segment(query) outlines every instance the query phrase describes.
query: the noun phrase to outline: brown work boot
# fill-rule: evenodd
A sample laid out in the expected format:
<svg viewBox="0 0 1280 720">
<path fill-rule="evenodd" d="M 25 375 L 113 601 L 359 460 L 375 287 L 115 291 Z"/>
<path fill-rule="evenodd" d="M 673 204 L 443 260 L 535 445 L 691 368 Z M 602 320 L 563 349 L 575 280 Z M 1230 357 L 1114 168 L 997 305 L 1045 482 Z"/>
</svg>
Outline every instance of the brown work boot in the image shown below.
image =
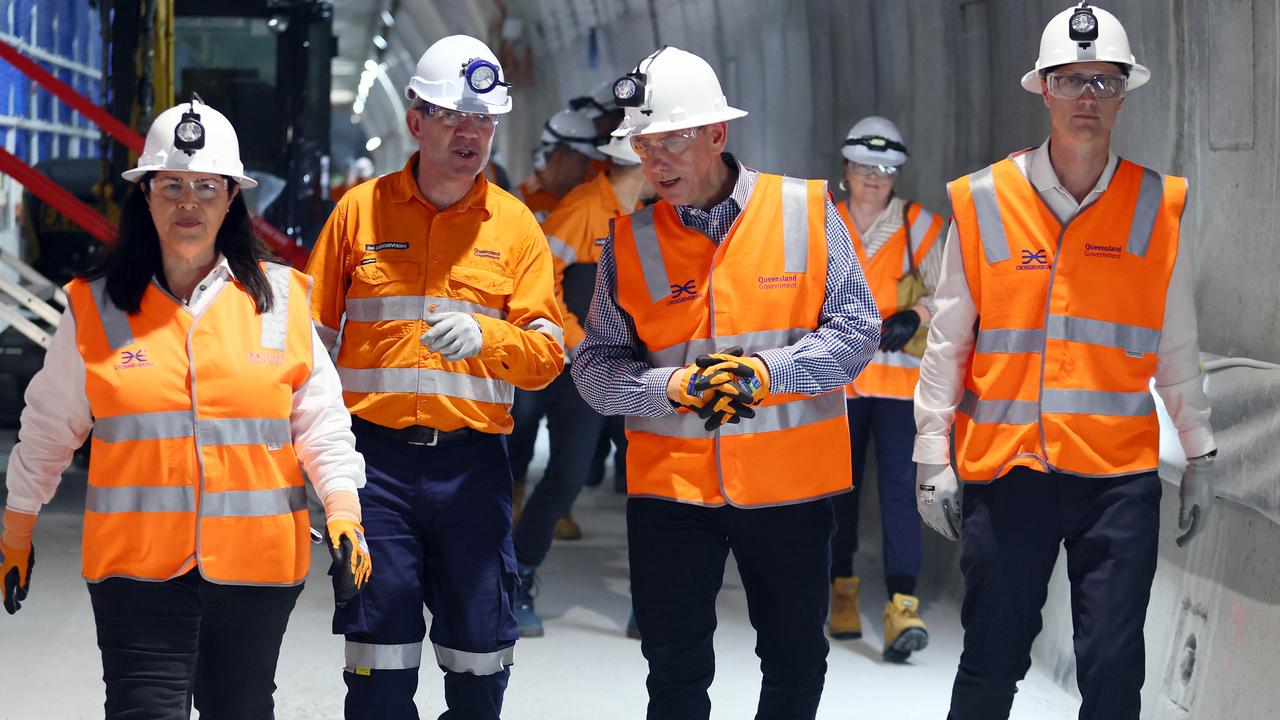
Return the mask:
<svg viewBox="0 0 1280 720">
<path fill-rule="evenodd" d="M 578 540 L 582 539 L 583 535 L 581 528 L 572 517 L 570 512 L 560 519 L 557 523 L 554 530 L 554 538 L 560 540 Z"/>
<path fill-rule="evenodd" d="M 829 628 L 831 636 L 837 639 L 856 639 L 862 637 L 862 629 L 860 616 L 858 595 L 860 583 L 859 577 L 838 577 L 831 583 L 831 602 Z"/>
<path fill-rule="evenodd" d="M 885 644 L 883 655 L 886 660 L 896 663 L 905 662 L 912 652 L 925 649 L 928 644 L 928 633 L 924 623 L 918 616 L 919 601 L 917 597 L 895 592 L 891 601 L 886 604 L 884 612 Z"/>
<path fill-rule="evenodd" d="M 513 528 L 518 523 L 522 513 L 525 495 L 527 480 L 527 475 L 523 475 L 514 481 L 512 493 L 512 522 Z"/>
</svg>

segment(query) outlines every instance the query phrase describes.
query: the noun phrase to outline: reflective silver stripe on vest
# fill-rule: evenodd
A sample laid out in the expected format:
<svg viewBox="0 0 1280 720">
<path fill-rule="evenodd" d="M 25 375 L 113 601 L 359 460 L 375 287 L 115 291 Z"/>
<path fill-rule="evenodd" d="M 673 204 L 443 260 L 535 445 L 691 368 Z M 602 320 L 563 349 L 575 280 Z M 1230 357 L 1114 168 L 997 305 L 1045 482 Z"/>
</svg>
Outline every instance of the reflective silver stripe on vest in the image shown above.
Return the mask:
<svg viewBox="0 0 1280 720">
<path fill-rule="evenodd" d="M 339 331 L 319 323 L 315 323 L 315 329 L 325 348 L 331 352 L 338 340 L 340 335 Z"/>
<path fill-rule="evenodd" d="M 137 440 L 148 440 L 191 437 L 193 429 L 193 414 L 189 411 L 169 411 L 161 412 L 142 413 L 109 417 L 96 418 L 93 427 L 94 438 L 102 442 L 112 443 Z"/>
<path fill-rule="evenodd" d="M 1146 416 L 1155 412 L 1154 399 L 1149 391 L 1131 392 L 1113 392 L 1073 389 L 1044 388 L 1042 392 L 1041 406 L 1044 413 L 1081 414 L 1128 417 Z"/>
<path fill-rule="evenodd" d="M 356 642 L 347 640 L 345 644 L 345 671 L 354 673 L 359 668 L 374 670 L 390 670 L 413 669 L 420 667 L 422 648 L 422 642 L 403 644 L 373 644 Z"/>
<path fill-rule="evenodd" d="M 672 292 L 654 222 L 653 210 L 651 206 L 631 214 L 631 225 L 635 244 L 642 271 L 652 302 L 657 303 L 670 296 Z"/>
<path fill-rule="evenodd" d="M 206 517 L 263 517 L 287 514 L 308 508 L 305 488 L 301 486 L 274 489 L 262 490 L 211 492 L 204 493 L 201 500 L 201 516 Z"/>
<path fill-rule="evenodd" d="M 440 395 L 499 404 L 512 404 L 514 396 L 514 386 L 502 380 L 478 377 L 448 371 L 411 368 L 382 368 L 360 369 L 338 366 L 338 373 L 344 390 L 348 392 L 369 393 L 414 393 L 426 395 Z"/>
<path fill-rule="evenodd" d="M 577 262 L 577 255 L 575 250 L 561 239 L 552 235 L 547 234 L 546 237 L 552 255 L 558 258 L 566 265 L 571 265 Z"/>
<path fill-rule="evenodd" d="M 99 278 L 89 283 L 91 294 L 96 305 L 101 322 L 110 347 L 115 351 L 135 343 L 126 313 L 114 305 L 106 291 L 106 278 Z"/>
<path fill-rule="evenodd" d="M 995 263 L 1010 259 L 1010 252 L 1004 228 L 993 176 L 993 166 L 989 166 L 970 175 L 970 189 L 975 208 L 987 263 Z"/>
<path fill-rule="evenodd" d="M 292 441 L 291 427 L 289 418 L 209 418 L 198 420 L 198 434 L 199 442 L 202 446 L 243 445 L 290 445 Z"/>
<path fill-rule="evenodd" d="M 562 327 L 547 319 L 543 318 L 538 318 L 524 325 L 522 329 L 528 331 L 540 332 L 548 335 L 555 339 L 563 351 L 564 349 L 564 331 Z"/>
<path fill-rule="evenodd" d="M 904 277 L 915 264 L 913 260 L 914 254 L 918 251 L 925 239 L 926 234 L 932 222 L 934 215 L 921 207 L 916 219 L 911 226 L 909 232 L 907 249 L 903 256 L 902 271 Z"/>
<path fill-rule="evenodd" d="M 1153 353 L 1157 351 L 1161 334 L 1159 330 L 1098 320 L 1057 315 L 1050 315 L 1049 320 L 1048 337 L 1057 339 L 1110 347 L 1145 353 Z"/>
<path fill-rule="evenodd" d="M 1044 329 L 1012 329 L 988 328 L 979 330 L 975 343 L 975 353 L 1037 353 L 1042 351 L 1045 339 Z"/>
<path fill-rule="evenodd" d="M 706 339 L 699 339 L 677 344 L 647 354 L 649 363 L 655 367 L 686 366 L 698 356 L 738 346 L 742 347 L 746 355 L 766 350 L 784 347 L 793 344 L 811 331 L 804 329 L 785 329 L 760 331 Z"/>
<path fill-rule="evenodd" d="M 782 217 L 784 250 L 784 273 L 806 273 L 808 268 L 808 254 L 809 222 L 807 181 L 803 179 L 783 176 L 781 183 Z"/>
<path fill-rule="evenodd" d="M 823 395 L 790 402 L 779 405 L 755 407 L 756 417 L 733 424 L 726 424 L 720 428 L 721 437 L 786 430 L 840 417 L 846 413 L 845 399 L 841 393 L 830 393 Z M 630 416 L 625 417 L 625 429 L 667 437 L 691 439 L 704 439 L 712 437 L 714 433 L 705 429 L 705 421 L 695 413 L 680 413 L 657 418 Z"/>
<path fill-rule="evenodd" d="M 499 673 L 514 663 L 514 645 L 496 651 L 484 653 L 468 652 L 445 647 L 440 645 L 434 645 L 438 665 L 446 670 L 461 673 L 468 673 L 478 676 L 485 676 Z"/>
<path fill-rule="evenodd" d="M 1155 222 L 1163 201 L 1163 193 L 1164 177 L 1152 170 L 1143 167 L 1143 176 L 1140 187 L 1138 201 L 1135 209 L 1126 250 L 1132 255 L 1145 256 L 1149 245 Z"/>
<path fill-rule="evenodd" d="M 882 366 L 918 369 L 921 365 L 920 359 L 908 353 L 899 351 L 889 352 L 882 350 L 877 350 L 873 356 L 871 363 Z"/>
<path fill-rule="evenodd" d="M 290 292 L 291 270 L 283 265 L 267 262 L 264 267 L 264 272 L 267 278 L 273 297 L 272 309 L 262 315 L 262 335 L 261 344 L 265 348 L 281 351 L 285 350 L 287 345 L 288 311 Z"/>
<path fill-rule="evenodd" d="M 195 489 L 190 486 L 129 486 L 105 487 L 90 484 L 87 489 L 85 510 L 97 513 L 154 512 L 194 512 L 196 508 Z"/>
<path fill-rule="evenodd" d="M 1001 424 L 1018 425 L 1037 424 L 1039 420 L 1039 409 L 1036 402 L 1015 400 L 981 400 L 970 390 L 966 389 L 963 397 L 957 409 L 969 416 L 975 424 Z"/>
<path fill-rule="evenodd" d="M 422 320 L 428 315 L 427 307 L 435 305 L 435 312 L 459 312 L 474 313 L 500 319 L 505 318 L 505 311 L 462 300 L 432 296 L 383 296 L 384 297 L 349 298 L 346 302 L 346 315 L 348 320 L 360 322 L 371 322 L 401 320 Z"/>
</svg>

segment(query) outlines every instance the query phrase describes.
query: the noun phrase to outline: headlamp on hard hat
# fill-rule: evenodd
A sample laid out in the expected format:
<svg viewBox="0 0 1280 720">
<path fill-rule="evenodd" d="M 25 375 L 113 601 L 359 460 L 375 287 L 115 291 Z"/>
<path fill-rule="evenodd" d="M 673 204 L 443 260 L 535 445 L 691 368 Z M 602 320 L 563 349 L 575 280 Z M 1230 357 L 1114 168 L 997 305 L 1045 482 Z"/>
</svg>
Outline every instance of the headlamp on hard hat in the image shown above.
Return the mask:
<svg viewBox="0 0 1280 720">
<path fill-rule="evenodd" d="M 900 152 L 905 156 L 909 156 L 907 149 L 902 143 L 893 140 L 882 136 L 861 136 L 844 140 L 843 146 L 863 146 L 874 152 L 884 152 L 895 151 Z"/>
<path fill-rule="evenodd" d="M 500 68 L 494 63 L 482 58 L 474 58 L 462 64 L 460 75 L 464 78 L 467 85 L 472 91 L 478 94 L 488 93 L 498 87 L 510 87 L 509 83 L 502 81 L 500 74 Z"/>
<path fill-rule="evenodd" d="M 189 110 L 184 112 L 179 122 L 174 128 L 174 149 L 184 152 L 189 156 L 194 156 L 195 152 L 203 148 L 205 144 L 205 130 L 200 121 L 200 116 L 195 109 L 195 102 L 201 99 L 194 92 Z"/>
<path fill-rule="evenodd" d="M 616 103 L 621 108 L 644 108 L 647 104 L 647 69 L 658 56 L 670 46 L 664 46 L 643 61 L 646 71 L 642 71 L 640 65 L 614 83 L 613 92 Z M 652 110 L 642 110 L 646 114 L 650 114 Z"/>
<path fill-rule="evenodd" d="M 1099 38 L 1098 22 L 1093 10 L 1086 1 L 1082 1 L 1079 6 L 1069 19 L 1068 25 L 1070 40 L 1079 44 L 1081 49 L 1086 49 Z"/>
</svg>

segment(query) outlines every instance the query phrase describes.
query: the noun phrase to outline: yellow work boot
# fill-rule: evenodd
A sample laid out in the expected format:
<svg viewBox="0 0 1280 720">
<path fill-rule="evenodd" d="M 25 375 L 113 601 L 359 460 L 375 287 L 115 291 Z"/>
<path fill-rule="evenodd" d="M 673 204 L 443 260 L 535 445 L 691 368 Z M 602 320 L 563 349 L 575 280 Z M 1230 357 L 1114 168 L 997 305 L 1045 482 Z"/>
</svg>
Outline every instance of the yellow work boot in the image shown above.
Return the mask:
<svg viewBox="0 0 1280 720">
<path fill-rule="evenodd" d="M 886 604 L 884 612 L 884 658 L 890 662 L 899 663 L 905 662 L 912 652 L 925 649 L 928 644 L 928 633 L 925 625 L 918 615 L 919 601 L 917 597 L 895 592 L 891 601 Z"/>
<path fill-rule="evenodd" d="M 581 528 L 572 517 L 569 512 L 557 522 L 554 531 L 554 538 L 561 540 L 578 540 L 582 539 L 583 535 Z"/>
<path fill-rule="evenodd" d="M 838 639 L 856 639 L 862 637 L 862 631 L 858 598 L 860 582 L 859 577 L 838 577 L 831 583 L 831 602 L 829 628 L 832 637 Z"/>
<path fill-rule="evenodd" d="M 513 528 L 519 521 L 523 509 L 527 480 L 527 475 L 523 475 L 514 481 L 512 493 L 512 522 Z"/>
</svg>

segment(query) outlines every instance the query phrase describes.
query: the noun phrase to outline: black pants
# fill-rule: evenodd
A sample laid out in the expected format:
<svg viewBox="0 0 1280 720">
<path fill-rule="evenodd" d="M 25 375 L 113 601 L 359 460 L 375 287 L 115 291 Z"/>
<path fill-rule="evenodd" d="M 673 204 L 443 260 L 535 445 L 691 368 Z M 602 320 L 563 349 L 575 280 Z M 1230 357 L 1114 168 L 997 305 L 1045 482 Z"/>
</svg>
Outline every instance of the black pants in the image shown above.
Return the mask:
<svg viewBox="0 0 1280 720">
<path fill-rule="evenodd" d="M 648 662 L 649 720 L 705 720 L 711 714 L 708 693 L 714 674 L 713 634 L 716 627 L 715 598 L 721 586 L 727 554 L 732 549 L 746 594 L 750 622 L 757 632 L 756 651 L 761 660 L 763 678 L 757 720 L 797 720 L 815 717 L 823 688 L 829 646 L 823 629 L 828 609 L 828 570 L 834 519 L 830 499 L 767 509 L 710 508 L 654 499 L 631 498 L 627 507 L 629 551 L 633 606 L 642 637 L 642 651 Z"/>
<path fill-rule="evenodd" d="M 195 570 L 163 583 L 114 578 L 88 585 L 102 658 L 106 688 L 105 719 L 110 720 L 187 720 L 193 700 L 202 720 L 270 720 L 273 716 L 274 678 L 282 637 L 302 587 L 261 587 L 218 585 L 205 580 Z"/>
<path fill-rule="evenodd" d="M 1082 696 L 1080 720 L 1138 720 L 1145 665 L 1143 627 L 1156 566 L 1161 485 L 1156 473 L 1097 479 L 1018 468 L 991 484 L 967 484 L 964 489 L 961 568 L 966 582 L 961 618 L 965 633 L 962 656 L 953 689 L 951 720 L 999 720 L 1008 716 L 1018 683 L 1029 669 L 1032 643 L 1042 626 L 1041 611 L 1060 545 L 1065 544 L 1070 584 L 1078 685 Z"/>
</svg>

